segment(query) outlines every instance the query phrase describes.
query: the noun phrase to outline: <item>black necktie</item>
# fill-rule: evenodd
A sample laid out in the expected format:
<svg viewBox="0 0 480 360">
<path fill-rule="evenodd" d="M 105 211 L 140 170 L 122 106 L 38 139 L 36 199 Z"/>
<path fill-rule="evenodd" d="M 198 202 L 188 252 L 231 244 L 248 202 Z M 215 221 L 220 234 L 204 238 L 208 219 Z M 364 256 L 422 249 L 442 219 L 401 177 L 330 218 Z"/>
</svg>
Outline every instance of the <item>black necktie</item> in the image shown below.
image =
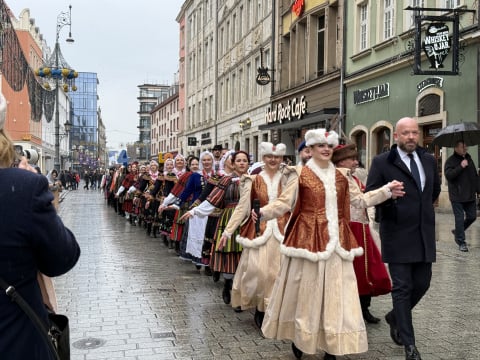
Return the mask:
<svg viewBox="0 0 480 360">
<path fill-rule="evenodd" d="M 417 184 L 417 186 L 421 191 L 421 181 L 418 167 L 414 158 L 413 154 L 408 154 L 408 155 L 410 159 L 410 170 L 414 179 Z"/>
</svg>

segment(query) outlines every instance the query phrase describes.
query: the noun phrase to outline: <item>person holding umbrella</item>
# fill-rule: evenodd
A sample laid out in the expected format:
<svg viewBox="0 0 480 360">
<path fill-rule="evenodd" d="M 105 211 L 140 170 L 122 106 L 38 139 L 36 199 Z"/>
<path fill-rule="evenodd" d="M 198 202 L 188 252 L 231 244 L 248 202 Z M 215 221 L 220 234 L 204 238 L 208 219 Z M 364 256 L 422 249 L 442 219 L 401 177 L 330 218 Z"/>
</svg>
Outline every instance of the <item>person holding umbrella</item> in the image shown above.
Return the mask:
<svg viewBox="0 0 480 360">
<path fill-rule="evenodd" d="M 448 182 L 448 189 L 449 197 L 454 215 L 455 223 L 455 229 L 451 229 L 456 243 L 459 247 L 459 251 L 468 252 L 468 248 L 465 239 L 465 231 L 476 219 L 477 214 L 476 209 L 476 197 L 480 192 L 480 188 L 479 177 L 476 170 L 476 167 L 471 157 L 467 152 L 468 148 L 463 140 L 458 140 L 455 145 L 454 152 L 446 161 L 444 168 L 445 176 Z"/>
</svg>

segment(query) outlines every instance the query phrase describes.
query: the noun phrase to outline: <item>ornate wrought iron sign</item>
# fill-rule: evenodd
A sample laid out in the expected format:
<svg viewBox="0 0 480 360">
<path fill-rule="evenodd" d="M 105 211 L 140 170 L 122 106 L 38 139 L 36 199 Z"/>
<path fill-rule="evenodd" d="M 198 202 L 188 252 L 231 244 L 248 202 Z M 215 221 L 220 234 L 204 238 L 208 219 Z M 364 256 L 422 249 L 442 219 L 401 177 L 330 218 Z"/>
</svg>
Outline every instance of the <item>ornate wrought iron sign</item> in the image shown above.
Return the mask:
<svg viewBox="0 0 480 360">
<path fill-rule="evenodd" d="M 408 6 L 405 10 L 410 11 L 414 11 L 415 29 L 414 38 L 414 60 L 413 73 L 416 75 L 459 75 L 459 32 L 460 14 L 467 12 L 475 12 L 475 10 L 460 8 L 434 8 L 412 7 Z M 422 49 L 423 49 L 430 63 L 429 70 L 422 70 Z M 425 12 L 442 12 L 452 15 L 443 15 L 439 16 L 427 15 L 421 15 Z M 428 24 L 423 41 L 422 40 L 423 31 L 422 25 Z M 451 69 L 447 71 L 447 66 L 446 59 Z M 450 28 L 447 24 L 451 24 Z M 451 57 L 448 60 L 447 56 Z"/>
</svg>

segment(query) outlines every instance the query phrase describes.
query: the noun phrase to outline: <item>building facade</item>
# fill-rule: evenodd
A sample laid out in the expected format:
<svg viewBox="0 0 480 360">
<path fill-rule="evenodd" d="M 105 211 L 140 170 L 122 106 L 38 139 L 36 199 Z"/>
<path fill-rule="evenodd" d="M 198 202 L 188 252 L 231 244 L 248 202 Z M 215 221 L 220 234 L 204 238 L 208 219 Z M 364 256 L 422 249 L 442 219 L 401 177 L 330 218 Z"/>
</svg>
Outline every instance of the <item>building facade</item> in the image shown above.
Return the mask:
<svg viewBox="0 0 480 360">
<path fill-rule="evenodd" d="M 177 84 L 170 86 L 169 96 L 152 109 L 151 113 L 151 134 L 152 144 L 151 148 L 152 154 L 152 158 L 156 160 L 162 165 L 167 158 L 173 158 L 179 151 L 181 147 L 178 134 L 180 128 L 179 95 L 178 91 L 179 87 Z"/>
<path fill-rule="evenodd" d="M 478 74 L 479 55 L 478 38 L 478 14 L 464 10 L 474 9 L 474 1 L 455 1 L 415 0 L 405 1 L 386 0 L 382 1 L 362 1 L 348 2 L 347 17 L 345 33 L 345 124 L 347 137 L 357 144 L 362 162 L 368 167 L 373 157 L 381 152 L 388 151 L 394 142 L 393 135 L 396 120 L 408 116 L 418 119 L 421 131 L 420 144 L 437 158 L 438 168 L 441 176 L 446 158 L 452 153 L 452 148 L 440 148 L 432 144 L 434 137 L 441 129 L 449 124 L 467 121 L 478 122 L 479 108 L 478 78 L 471 74 Z M 458 12 L 460 26 L 459 59 L 459 75 L 436 74 L 452 67 L 454 42 L 444 42 L 451 49 L 443 60 L 443 65 L 433 69 L 426 53 L 422 50 L 419 64 L 415 64 L 415 36 L 418 32 L 415 27 L 415 11 L 405 9 L 410 6 L 431 9 L 418 11 L 418 15 L 453 16 Z M 424 43 L 427 30 L 432 23 L 439 27 L 439 23 L 447 24 L 450 37 L 454 26 L 445 21 L 423 20 L 419 28 Z M 442 191 L 439 201 L 440 206 L 449 206 L 446 180 L 442 175 Z M 420 66 L 427 74 L 415 75 Z M 474 150 L 473 156 L 478 160 L 478 151 Z"/>
<path fill-rule="evenodd" d="M 276 0 L 274 52 L 273 92 L 270 103 L 264 110 L 263 123 L 259 128 L 270 132 L 269 137 L 273 143 L 282 142 L 286 144 L 288 153 L 293 160 L 298 144 L 303 140 L 305 132 L 309 129 L 323 127 L 337 130 L 341 116 L 340 100 L 343 33 L 338 30 L 343 28 L 343 1 L 334 1 L 308 0 L 291 2 L 287 0 Z"/>
<path fill-rule="evenodd" d="M 164 101 L 169 95 L 169 85 L 149 84 L 138 85 L 139 90 L 139 94 L 137 98 L 139 102 L 139 110 L 138 108 L 139 122 L 137 127 L 139 130 L 139 140 L 134 144 L 135 148 L 135 154 L 129 155 L 131 158 L 144 161 L 149 160 L 152 156 L 156 156 L 156 154 L 152 154 L 152 149 L 151 116 L 151 112 L 156 105 Z"/>
<path fill-rule="evenodd" d="M 100 125 L 104 122 L 101 121 L 101 112 L 98 106 L 98 89 L 99 81 L 96 73 L 88 72 L 79 72 L 78 77 L 76 81 L 77 91 L 69 93 L 71 98 L 71 121 L 72 127 L 70 133 L 70 152 L 62 152 L 61 156 L 68 157 L 71 159 L 71 169 L 81 173 L 105 166 L 104 159 L 100 146 L 101 140 L 99 134 Z"/>
</svg>

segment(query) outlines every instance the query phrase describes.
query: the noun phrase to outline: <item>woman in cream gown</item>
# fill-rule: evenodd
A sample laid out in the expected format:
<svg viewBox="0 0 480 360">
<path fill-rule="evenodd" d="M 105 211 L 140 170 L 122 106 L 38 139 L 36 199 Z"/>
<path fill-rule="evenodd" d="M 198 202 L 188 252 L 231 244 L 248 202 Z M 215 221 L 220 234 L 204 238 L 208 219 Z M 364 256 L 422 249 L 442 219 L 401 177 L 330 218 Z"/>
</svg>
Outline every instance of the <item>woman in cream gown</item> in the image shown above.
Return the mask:
<svg viewBox="0 0 480 360">
<path fill-rule="evenodd" d="M 308 130 L 305 135 L 306 145 L 311 148 L 312 158 L 289 177 L 285 190 L 276 201 L 270 203 L 260 209 L 261 221 L 272 219 L 291 211 L 291 215 L 285 231 L 285 238 L 280 248 L 283 257 L 279 274 L 273 288 L 262 327 L 263 334 L 268 338 L 291 340 L 293 353 L 297 358 L 301 358 L 303 353 L 314 354 L 320 350 L 325 352 L 324 360 L 336 359 L 336 355 L 362 353 L 368 350 L 367 335 L 359 300 L 357 284 L 352 262 L 355 257 L 363 254 L 363 250 L 358 244 L 349 226 L 350 216 L 350 197 L 348 180 L 331 163 L 333 148 L 338 145 L 338 136 L 334 131 L 328 132 L 324 129 Z M 385 200 L 391 196 L 389 189 L 381 188 L 377 195 Z"/>
<path fill-rule="evenodd" d="M 263 170 L 257 175 L 244 175 L 241 180 L 241 195 L 240 200 L 222 235 L 219 247 L 223 245 L 240 225 L 240 234 L 235 238 L 244 248 L 233 281 L 231 304 L 234 309 L 247 309 L 252 308 L 256 309 L 254 320 L 258 327 L 261 327 L 266 306 L 266 301 L 269 297 L 280 267 L 280 244 L 283 240 L 284 228 L 288 219 L 289 213 L 261 224 L 257 234 L 255 224 L 249 216 L 255 200 L 261 207 L 278 198 L 286 184 L 286 176 L 282 173 L 280 166 L 287 147 L 283 144 L 274 145 L 268 142 L 262 142 L 259 147 L 263 163 Z"/>
</svg>

